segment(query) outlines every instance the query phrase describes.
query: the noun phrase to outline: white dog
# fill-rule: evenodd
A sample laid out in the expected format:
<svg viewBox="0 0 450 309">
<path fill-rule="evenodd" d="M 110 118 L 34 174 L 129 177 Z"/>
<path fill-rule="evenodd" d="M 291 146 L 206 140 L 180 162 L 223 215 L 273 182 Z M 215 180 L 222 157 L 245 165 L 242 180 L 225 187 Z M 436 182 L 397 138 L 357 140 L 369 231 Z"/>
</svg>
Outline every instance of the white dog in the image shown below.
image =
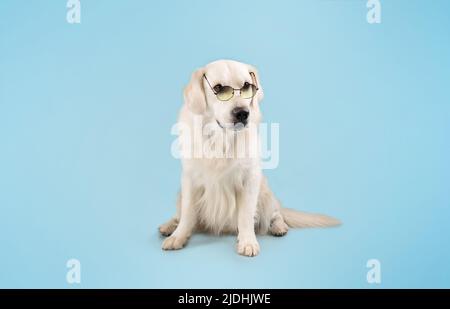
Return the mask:
<svg viewBox="0 0 450 309">
<path fill-rule="evenodd" d="M 186 130 L 181 130 L 179 139 L 182 156 L 182 164 L 181 191 L 178 197 L 176 216 L 160 227 L 160 233 L 167 237 L 161 246 L 165 250 L 181 249 L 194 231 L 202 231 L 237 234 L 237 253 L 247 256 L 256 256 L 260 249 L 255 233 L 269 233 L 276 236 L 286 235 L 288 228 L 333 226 L 339 224 L 338 220 L 324 215 L 310 214 L 283 208 L 270 189 L 261 170 L 259 154 L 251 155 L 252 151 L 259 148 L 257 134 L 252 134 L 252 128 L 257 127 L 261 117 L 259 105 L 264 96 L 256 69 L 249 65 L 229 60 L 220 60 L 209 64 L 193 73 L 191 80 L 184 92 L 184 104 L 180 112 L 179 121 Z M 214 153 L 206 154 L 207 150 Z"/>
</svg>

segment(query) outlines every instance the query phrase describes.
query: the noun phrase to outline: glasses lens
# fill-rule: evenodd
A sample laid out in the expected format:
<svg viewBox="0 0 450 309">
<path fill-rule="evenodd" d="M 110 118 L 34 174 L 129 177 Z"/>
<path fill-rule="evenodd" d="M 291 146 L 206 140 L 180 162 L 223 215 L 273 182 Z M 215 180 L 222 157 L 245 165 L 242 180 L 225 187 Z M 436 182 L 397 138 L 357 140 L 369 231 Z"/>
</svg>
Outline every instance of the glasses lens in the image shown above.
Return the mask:
<svg viewBox="0 0 450 309">
<path fill-rule="evenodd" d="M 240 93 L 241 97 L 247 99 L 251 98 L 255 95 L 257 90 L 255 85 L 249 84 L 247 83 L 241 88 Z"/>
<path fill-rule="evenodd" d="M 223 86 L 217 93 L 216 95 L 219 100 L 223 101 L 227 101 L 231 99 L 233 97 L 234 93 L 234 89 L 231 87 L 227 86 Z"/>
</svg>

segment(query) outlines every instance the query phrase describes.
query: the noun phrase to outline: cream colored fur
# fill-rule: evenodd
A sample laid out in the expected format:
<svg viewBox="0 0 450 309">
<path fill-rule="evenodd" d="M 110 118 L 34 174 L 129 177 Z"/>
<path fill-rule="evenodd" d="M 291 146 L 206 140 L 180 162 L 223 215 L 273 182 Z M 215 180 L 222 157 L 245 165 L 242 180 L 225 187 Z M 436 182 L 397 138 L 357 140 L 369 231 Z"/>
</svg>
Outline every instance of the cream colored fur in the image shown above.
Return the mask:
<svg viewBox="0 0 450 309">
<path fill-rule="evenodd" d="M 281 236 L 287 233 L 289 227 L 321 227 L 338 225 L 340 221 L 323 215 L 309 214 L 281 207 L 268 185 L 266 179 L 262 174 L 259 156 L 237 157 L 237 145 L 246 145 L 244 150 L 249 151 L 251 142 L 258 142 L 257 136 L 251 134 L 250 129 L 234 130 L 231 117 L 231 109 L 238 107 L 245 107 L 250 111 L 249 124 L 257 125 L 261 118 L 259 105 L 264 96 L 256 69 L 250 65 L 228 60 L 221 60 L 209 64 L 193 73 L 191 80 L 184 93 L 184 103 L 178 120 L 192 130 L 180 132 L 181 151 L 192 156 L 182 158 L 181 191 L 178 198 L 176 215 L 166 223 L 160 226 L 160 232 L 167 237 L 161 247 L 166 250 L 180 249 L 185 245 L 191 235 L 196 231 L 205 231 L 217 234 L 226 233 L 237 234 L 237 253 L 247 256 L 256 256 L 260 250 L 255 233 L 270 233 L 277 236 Z M 254 99 L 244 99 L 237 95 L 227 102 L 219 101 L 211 90 L 203 77 L 204 73 L 213 86 L 218 83 L 239 89 L 245 81 L 252 82 L 251 72 L 255 74 L 259 89 Z M 195 157 L 195 147 L 198 143 L 227 154 L 224 158 L 208 157 Z M 191 137 L 196 122 L 201 121 L 203 127 L 208 126 L 207 134 L 203 135 L 200 140 Z"/>
</svg>

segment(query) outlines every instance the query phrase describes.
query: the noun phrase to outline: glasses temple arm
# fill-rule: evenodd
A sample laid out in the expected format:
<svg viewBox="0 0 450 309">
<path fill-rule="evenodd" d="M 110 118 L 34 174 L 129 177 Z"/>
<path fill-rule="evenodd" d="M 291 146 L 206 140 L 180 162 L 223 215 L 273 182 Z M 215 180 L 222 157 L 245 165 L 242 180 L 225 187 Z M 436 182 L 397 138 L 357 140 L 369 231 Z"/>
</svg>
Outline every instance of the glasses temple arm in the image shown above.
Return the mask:
<svg viewBox="0 0 450 309">
<path fill-rule="evenodd" d="M 250 74 L 255 83 L 256 89 L 257 90 L 259 90 L 259 88 L 256 77 L 254 72 L 250 72 Z"/>
<path fill-rule="evenodd" d="M 214 89 L 211 85 L 205 74 L 203 74 L 203 76 L 207 82 L 209 86 L 215 95 L 217 95 L 216 91 Z"/>
</svg>

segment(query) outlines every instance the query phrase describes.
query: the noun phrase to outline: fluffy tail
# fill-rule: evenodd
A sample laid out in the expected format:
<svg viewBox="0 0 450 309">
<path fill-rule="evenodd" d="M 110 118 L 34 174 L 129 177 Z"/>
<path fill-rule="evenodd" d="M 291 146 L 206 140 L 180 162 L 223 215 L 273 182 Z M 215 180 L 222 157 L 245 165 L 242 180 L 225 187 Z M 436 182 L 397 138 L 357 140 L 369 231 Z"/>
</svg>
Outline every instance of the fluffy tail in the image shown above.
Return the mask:
<svg viewBox="0 0 450 309">
<path fill-rule="evenodd" d="M 334 218 L 325 215 L 317 214 L 313 214 L 299 211 L 287 208 L 281 208 L 281 214 L 285 222 L 289 227 L 294 228 L 320 227 L 328 227 L 340 225 L 341 223 L 340 221 Z"/>
</svg>

